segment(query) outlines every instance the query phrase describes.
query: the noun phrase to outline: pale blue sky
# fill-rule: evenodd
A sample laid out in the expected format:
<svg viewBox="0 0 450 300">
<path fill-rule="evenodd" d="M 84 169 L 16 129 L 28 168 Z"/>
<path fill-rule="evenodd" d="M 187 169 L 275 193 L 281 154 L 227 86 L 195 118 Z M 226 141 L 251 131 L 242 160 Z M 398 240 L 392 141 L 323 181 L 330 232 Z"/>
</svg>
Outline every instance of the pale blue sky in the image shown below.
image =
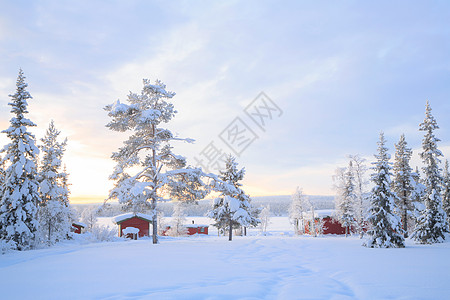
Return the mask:
<svg viewBox="0 0 450 300">
<path fill-rule="evenodd" d="M 30 118 L 40 126 L 35 135 L 41 137 L 51 118 L 69 141 L 67 160 L 74 197 L 105 197 L 111 185 L 106 180 L 114 165 L 109 157 L 121 143 L 124 137 L 105 129 L 108 119 L 102 107 L 118 99 L 124 101 L 129 91 L 140 92 L 143 78 L 160 79 L 177 95 L 173 100 L 179 113 L 170 127 L 180 135 L 196 139 L 195 145 L 175 145 L 179 153 L 187 155 L 190 163 L 213 140 L 221 149 L 229 151 L 217 136 L 237 117 L 254 126 L 242 111 L 262 90 L 283 110 L 283 114 L 268 124 L 265 132 L 252 127 L 259 138 L 244 151 L 237 161 L 248 170 L 245 185 L 252 195 L 285 194 L 293 192 L 298 184 L 309 194 L 333 194 L 331 177 L 335 168 L 346 165 L 346 155 L 358 153 L 372 160 L 380 130 L 385 132 L 391 151 L 401 133 L 405 133 L 408 143 L 415 149 L 420 147 L 422 135 L 417 129 L 424 116 L 425 102 L 428 98 L 441 129 L 437 132 L 442 150 L 450 155 L 450 47 L 450 3 L 446 1 L 383 1 L 375 3 L 351 1 L 188 1 L 0 1 L 0 126 L 5 129 L 10 118 L 7 95 L 13 93 L 18 69 L 23 68 L 29 84 L 29 90 L 34 98 L 30 103 Z"/>
</svg>

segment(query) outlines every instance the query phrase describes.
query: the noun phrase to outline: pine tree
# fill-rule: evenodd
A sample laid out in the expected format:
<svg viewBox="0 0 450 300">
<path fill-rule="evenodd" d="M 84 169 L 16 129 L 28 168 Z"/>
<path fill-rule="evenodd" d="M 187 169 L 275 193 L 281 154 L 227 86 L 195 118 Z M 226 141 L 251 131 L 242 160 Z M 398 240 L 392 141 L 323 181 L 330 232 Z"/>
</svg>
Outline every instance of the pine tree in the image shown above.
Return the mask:
<svg viewBox="0 0 450 300">
<path fill-rule="evenodd" d="M 0 192 L 2 189 L 2 187 L 4 183 L 5 179 L 6 172 L 5 171 L 4 161 L 2 157 L 0 155 Z M 0 194 L 0 198 L 1 200 L 1 196 Z"/>
<path fill-rule="evenodd" d="M 234 157 L 230 155 L 226 158 L 225 170 L 220 172 L 219 178 L 223 184 L 221 190 L 221 195 L 214 200 L 212 210 L 207 214 L 217 222 L 213 225 L 223 230 L 228 227 L 229 241 L 232 241 L 232 229 L 242 226 L 256 226 L 261 222 L 251 214 L 252 208 L 250 204 L 250 199 L 241 188 L 242 184 L 238 182 L 244 178 L 245 173 L 245 169 L 237 170 L 237 163 Z"/>
<path fill-rule="evenodd" d="M 366 160 L 358 155 L 350 155 L 349 157 L 352 162 L 353 171 L 354 175 L 355 183 L 355 194 L 354 211 L 356 220 L 355 225 L 357 231 L 361 239 L 363 237 L 366 226 L 366 222 L 365 217 L 367 209 L 368 204 L 367 203 L 368 198 L 367 197 L 366 186 L 368 185 L 368 181 L 366 179 L 365 174 L 367 170 L 367 166 L 365 164 Z"/>
<path fill-rule="evenodd" d="M 40 201 L 38 190 L 37 173 L 36 161 L 39 151 L 35 144 L 35 137 L 31 133 L 27 131 L 27 128 L 36 126 L 32 121 L 26 118 L 28 104 L 27 100 L 32 98 L 28 91 L 26 90 L 27 86 L 22 70 L 20 70 L 16 84 L 16 94 L 10 95 L 12 102 L 8 104 L 12 107 L 11 112 L 14 116 L 10 120 L 11 124 L 9 128 L 3 131 L 11 141 L 1 152 L 6 152 L 4 162 L 6 167 L 5 174 L 5 179 L 0 195 L 1 199 L 0 204 L 0 238 L 10 245 L 11 249 L 26 250 L 34 247 L 36 242 L 36 232 L 38 231 L 37 210 L 37 205 Z"/>
<path fill-rule="evenodd" d="M 369 215 L 368 220 L 372 227 L 368 232 L 369 238 L 365 244 L 365 246 L 373 248 L 397 248 L 404 247 L 404 243 L 403 230 L 401 226 L 400 218 L 394 214 L 395 208 L 395 201 L 396 195 L 391 189 L 391 185 L 390 178 L 391 174 L 390 157 L 385 146 L 386 141 L 382 132 L 378 144 L 378 153 L 376 156 L 377 162 L 373 163 L 375 172 L 372 176 L 372 180 L 374 186 L 371 192 L 371 205 L 369 209 Z"/>
<path fill-rule="evenodd" d="M 97 214 L 98 216 L 98 209 L 95 207 L 88 207 L 84 209 L 81 214 L 81 222 L 85 224 L 86 224 L 86 226 L 85 230 L 89 232 L 93 232 L 92 231 L 97 224 L 98 219 Z"/>
<path fill-rule="evenodd" d="M 450 224 L 450 180 L 449 165 L 448 160 L 446 160 L 444 169 L 443 178 L 443 191 L 442 196 L 443 204 L 443 208 L 447 216 L 447 224 Z"/>
<path fill-rule="evenodd" d="M 65 206 L 69 207 L 70 203 L 69 204 L 70 191 L 69 186 L 70 186 L 68 177 L 71 174 L 67 173 L 66 165 L 64 165 L 63 168 L 62 172 L 58 175 L 61 175 L 59 176 L 61 180 L 61 199 Z M 75 211 L 73 210 L 71 210 L 71 214 L 73 219 L 75 218 Z"/>
<path fill-rule="evenodd" d="M 173 196 L 173 193 L 183 194 L 180 198 L 192 200 L 205 194 L 196 192 L 201 183 L 200 178 L 203 173 L 200 169 L 186 168 L 186 159 L 182 156 L 173 153 L 170 143 L 176 141 L 194 142 L 192 140 L 175 137 L 170 130 L 163 128 L 162 124 L 170 122 L 177 112 L 169 101 L 174 97 L 175 93 L 167 91 L 165 86 L 159 79 L 152 85 L 149 80 L 144 79 L 141 94 L 130 93 L 128 97 L 129 104 L 120 103 L 119 100 L 105 108 L 112 120 L 107 126 L 111 130 L 115 131 L 132 133 L 117 152 L 113 153 L 112 158 L 117 164 L 110 179 L 116 181 L 115 186 L 110 192 L 109 199 L 117 199 L 119 203 L 126 204 L 130 210 L 136 212 L 151 209 L 153 216 L 153 243 L 157 243 L 157 223 L 156 206 L 158 201 L 162 199 L 161 193 L 166 192 Z M 184 185 L 179 185 L 179 181 L 185 181 Z"/>
<path fill-rule="evenodd" d="M 1 206 L 2 196 L 2 192 L 4 188 L 5 175 L 6 175 L 4 163 L 5 163 L 2 157 L 0 155 L 0 208 Z M 2 239 L 1 241 L 1 234 L 0 237 L 0 251 L 2 251 L 4 250 L 2 244 L 4 243 Z M 8 248 L 7 243 L 5 243 L 6 248 Z M 1 228 L 0 230 L 0 235 L 1 233 Z"/>
<path fill-rule="evenodd" d="M 434 130 L 439 128 L 435 119 L 431 113 L 431 108 L 427 100 L 426 109 L 426 115 L 423 123 L 420 124 L 420 130 L 426 132 L 422 144 L 423 150 L 420 154 L 424 164 L 423 170 L 424 172 L 424 184 L 426 188 L 423 200 L 425 208 L 422 212 L 412 236 L 417 243 L 425 244 L 429 244 L 441 242 L 445 241 L 445 233 L 448 227 L 446 214 L 442 208 L 442 199 L 441 195 L 442 189 L 442 182 L 441 169 L 439 168 L 441 152 L 437 147 L 437 142 L 441 141 L 434 136 Z"/>
<path fill-rule="evenodd" d="M 410 166 L 410 162 L 412 154 L 412 150 L 407 147 L 407 143 L 404 135 L 401 135 L 399 142 L 395 146 L 396 150 L 394 158 L 392 189 L 397 195 L 397 201 L 396 205 L 398 209 L 398 213 L 401 217 L 402 224 L 405 238 L 408 238 L 408 224 L 414 211 L 414 209 L 411 196 L 412 196 L 414 188 L 413 184 L 412 169 Z"/>
<path fill-rule="evenodd" d="M 43 155 L 39 174 L 40 192 L 41 202 L 39 208 L 39 219 L 42 231 L 42 237 L 49 244 L 53 244 L 58 241 L 68 238 L 71 228 L 73 213 L 70 207 L 68 199 L 69 194 L 67 180 L 67 172 L 61 172 L 62 159 L 67 142 L 67 138 L 62 142 L 58 142 L 58 137 L 60 133 L 55 127 L 53 121 L 51 121 L 45 137 L 41 139 L 42 144 L 40 148 Z"/>
<path fill-rule="evenodd" d="M 425 206 L 422 202 L 425 194 L 426 188 L 422 182 L 419 171 L 418 167 L 416 167 L 416 170 L 411 174 L 412 176 L 412 185 L 413 189 L 411 194 L 411 198 L 412 202 L 413 212 L 411 216 L 414 226 L 411 226 L 413 230 L 417 224 L 422 212 L 425 208 Z"/>
<path fill-rule="evenodd" d="M 266 205 L 261 211 L 260 215 L 261 227 L 261 232 L 265 235 L 267 231 L 267 226 L 269 225 L 270 221 L 270 217 L 271 213 L 270 209 L 270 205 Z"/>
<path fill-rule="evenodd" d="M 304 214 L 307 209 L 307 201 L 306 197 L 303 193 L 302 189 L 299 187 L 297 187 L 293 195 L 292 193 L 291 200 L 292 200 L 289 209 L 289 217 L 291 221 L 294 225 L 294 230 L 296 235 L 304 233 Z"/>
<path fill-rule="evenodd" d="M 339 199 L 339 204 L 337 208 L 337 216 L 340 222 L 345 229 L 345 236 L 347 237 L 352 226 L 354 225 L 355 221 L 354 207 L 356 200 L 355 187 L 353 171 L 353 165 L 350 159 L 349 165 L 344 175 L 344 184 L 340 190 Z"/>
<path fill-rule="evenodd" d="M 174 234 L 172 235 L 178 236 L 186 234 L 186 228 L 184 225 L 186 221 L 186 215 L 185 211 L 186 211 L 185 203 L 180 201 L 177 201 L 173 207 L 172 222 L 172 226 L 173 226 L 170 231 Z"/>
<path fill-rule="evenodd" d="M 309 223 L 309 227 L 310 235 L 317 237 L 317 234 L 316 221 L 318 218 L 318 217 L 315 212 L 315 208 L 313 203 L 308 199 L 307 200 L 307 204 L 310 208 L 310 214 L 308 214 L 310 218 Z"/>
</svg>

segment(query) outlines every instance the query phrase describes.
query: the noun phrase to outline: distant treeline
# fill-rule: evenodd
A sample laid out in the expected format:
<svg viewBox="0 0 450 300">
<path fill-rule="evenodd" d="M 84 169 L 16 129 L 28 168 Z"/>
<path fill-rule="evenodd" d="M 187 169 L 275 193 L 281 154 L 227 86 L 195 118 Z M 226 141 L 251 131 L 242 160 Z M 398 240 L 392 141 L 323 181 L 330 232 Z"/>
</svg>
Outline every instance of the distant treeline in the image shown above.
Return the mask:
<svg viewBox="0 0 450 300">
<path fill-rule="evenodd" d="M 251 204 L 257 208 L 269 205 L 272 216 L 288 216 L 288 210 L 291 203 L 291 195 L 281 195 L 279 196 L 274 196 L 252 197 Z M 123 210 L 121 205 L 117 203 L 111 203 L 104 207 L 98 204 L 76 204 L 72 205 L 80 214 L 83 210 L 88 208 L 92 209 L 99 208 L 98 216 L 103 217 L 110 217 L 127 212 Z M 204 216 L 211 208 L 213 199 L 200 200 L 196 203 L 186 205 L 186 211 L 187 216 Z M 310 195 L 309 198 L 315 209 L 334 209 L 334 196 L 330 196 Z M 162 202 L 158 204 L 158 211 L 162 212 L 164 216 L 168 217 L 172 216 L 173 210 L 174 202 Z"/>
</svg>

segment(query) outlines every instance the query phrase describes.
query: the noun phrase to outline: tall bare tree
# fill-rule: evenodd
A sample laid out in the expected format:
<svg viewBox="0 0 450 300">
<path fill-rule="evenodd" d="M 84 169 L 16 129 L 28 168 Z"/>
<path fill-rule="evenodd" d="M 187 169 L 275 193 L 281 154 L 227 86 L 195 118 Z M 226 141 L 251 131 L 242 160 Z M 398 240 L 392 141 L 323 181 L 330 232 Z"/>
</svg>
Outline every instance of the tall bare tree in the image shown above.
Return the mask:
<svg viewBox="0 0 450 300">
<path fill-rule="evenodd" d="M 172 150 L 171 142 L 180 141 L 191 143 L 193 139 L 176 137 L 171 131 L 162 126 L 171 121 L 177 113 L 171 101 L 176 94 L 166 90 L 166 86 L 158 79 L 153 85 L 149 80 L 143 79 L 143 88 L 140 94 L 132 93 L 128 95 L 128 104 L 122 103 L 118 100 L 114 103 L 105 107 L 112 121 L 106 125 L 110 130 L 131 133 L 118 152 L 113 153 L 112 158 L 117 164 L 110 178 L 115 181 L 115 186 L 110 192 L 109 199 L 116 199 L 121 203 L 127 204 L 130 210 L 136 211 L 149 209 L 153 212 L 152 231 L 153 243 L 157 243 L 157 215 L 156 210 L 157 202 L 161 200 L 164 192 L 171 196 L 176 195 L 180 199 L 188 201 L 194 201 L 207 195 L 200 177 L 204 173 L 199 169 L 187 167 L 185 157 L 175 154 Z"/>
</svg>

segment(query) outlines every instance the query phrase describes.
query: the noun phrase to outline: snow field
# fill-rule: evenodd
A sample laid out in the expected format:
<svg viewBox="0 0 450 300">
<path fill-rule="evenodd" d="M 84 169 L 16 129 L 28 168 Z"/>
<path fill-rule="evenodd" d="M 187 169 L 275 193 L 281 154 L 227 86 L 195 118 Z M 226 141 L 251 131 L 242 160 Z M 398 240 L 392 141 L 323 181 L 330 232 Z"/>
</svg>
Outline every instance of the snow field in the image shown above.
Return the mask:
<svg viewBox="0 0 450 300">
<path fill-rule="evenodd" d="M 2 299 L 448 299 L 450 288 L 448 271 L 450 267 L 450 243 L 437 244 L 429 246 L 418 246 L 407 240 L 407 249 L 373 249 L 361 247 L 362 241 L 355 237 L 328 236 L 315 238 L 290 236 L 282 220 L 288 218 L 272 218 L 272 230 L 269 236 L 234 237 L 232 242 L 216 235 L 183 237 L 179 238 L 161 237 L 159 245 L 153 245 L 150 239 L 90 244 L 83 244 L 79 241 L 72 241 L 47 249 L 10 253 L 0 256 L 0 286 Z M 196 223 L 207 223 L 200 218 L 196 218 Z"/>
</svg>

